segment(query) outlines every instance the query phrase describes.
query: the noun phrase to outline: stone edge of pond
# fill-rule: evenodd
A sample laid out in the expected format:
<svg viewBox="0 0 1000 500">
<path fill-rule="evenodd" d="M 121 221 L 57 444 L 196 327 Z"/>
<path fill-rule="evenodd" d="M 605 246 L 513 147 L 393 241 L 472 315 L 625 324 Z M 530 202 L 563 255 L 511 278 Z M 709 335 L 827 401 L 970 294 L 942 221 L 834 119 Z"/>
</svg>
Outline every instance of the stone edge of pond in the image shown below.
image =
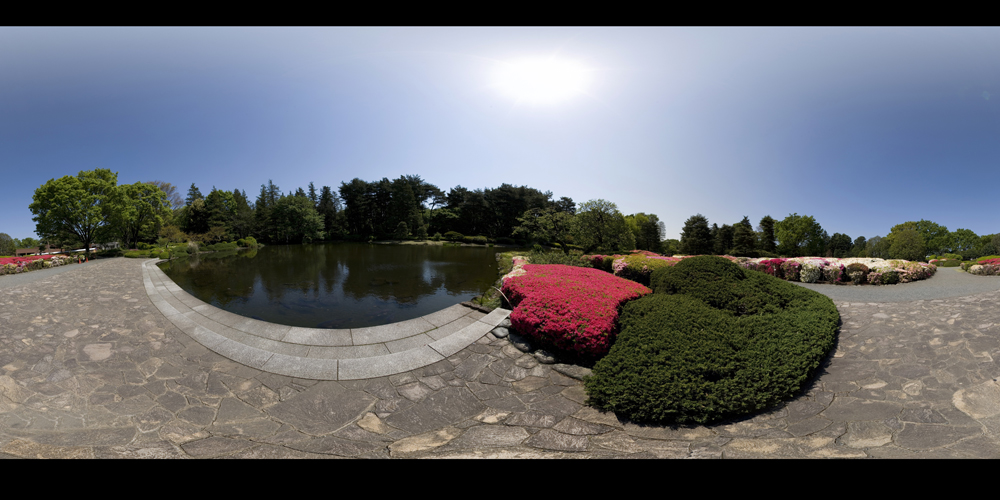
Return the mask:
<svg viewBox="0 0 1000 500">
<path fill-rule="evenodd" d="M 156 265 L 161 259 L 149 259 L 142 264 L 144 288 L 155 307 L 176 327 L 207 348 L 229 359 L 262 371 L 298 378 L 318 380 L 355 380 L 399 374 L 441 361 L 472 344 L 498 326 L 512 311 L 499 308 L 487 314 L 458 304 L 425 316 L 401 322 L 364 328 L 335 330 L 294 327 L 265 322 L 233 314 L 201 301 L 180 288 Z"/>
</svg>

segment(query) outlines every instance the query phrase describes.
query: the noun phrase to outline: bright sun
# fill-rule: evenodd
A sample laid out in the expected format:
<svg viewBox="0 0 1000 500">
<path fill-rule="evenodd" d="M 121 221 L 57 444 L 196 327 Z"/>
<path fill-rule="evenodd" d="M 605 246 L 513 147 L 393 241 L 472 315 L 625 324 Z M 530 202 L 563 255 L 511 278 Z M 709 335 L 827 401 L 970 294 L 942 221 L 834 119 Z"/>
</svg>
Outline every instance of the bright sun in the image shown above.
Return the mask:
<svg viewBox="0 0 1000 500">
<path fill-rule="evenodd" d="M 583 65 L 575 61 L 553 58 L 530 58 L 500 63 L 496 69 L 494 77 L 494 84 L 500 91 L 519 102 L 534 104 L 552 104 L 571 98 L 584 92 L 590 80 L 590 71 Z"/>
</svg>

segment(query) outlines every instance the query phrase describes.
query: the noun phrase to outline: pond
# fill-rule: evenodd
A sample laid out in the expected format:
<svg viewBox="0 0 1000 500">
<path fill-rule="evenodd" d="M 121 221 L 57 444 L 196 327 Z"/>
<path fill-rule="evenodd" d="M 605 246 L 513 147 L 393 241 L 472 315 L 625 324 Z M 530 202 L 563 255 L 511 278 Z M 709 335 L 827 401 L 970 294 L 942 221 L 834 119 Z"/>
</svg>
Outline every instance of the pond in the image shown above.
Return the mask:
<svg viewBox="0 0 1000 500">
<path fill-rule="evenodd" d="M 431 245 L 389 245 L 345 242 L 307 245 L 272 245 L 253 250 L 233 251 L 202 254 L 158 264 L 164 273 L 183 289 L 204 302 L 236 314 L 278 324 L 315 328 L 356 328 L 386 324 L 424 316 L 480 295 L 492 286 L 499 276 L 494 247 L 466 247 Z"/>
</svg>

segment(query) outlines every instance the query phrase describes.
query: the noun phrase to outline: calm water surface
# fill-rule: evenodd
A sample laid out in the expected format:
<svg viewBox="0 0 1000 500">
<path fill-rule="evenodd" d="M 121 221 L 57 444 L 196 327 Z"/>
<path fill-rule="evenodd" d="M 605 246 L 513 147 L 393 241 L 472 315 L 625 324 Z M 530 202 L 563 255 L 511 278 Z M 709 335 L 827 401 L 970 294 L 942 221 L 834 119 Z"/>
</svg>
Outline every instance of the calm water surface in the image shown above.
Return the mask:
<svg viewBox="0 0 1000 500">
<path fill-rule="evenodd" d="M 217 252 L 161 263 L 160 267 L 176 284 L 202 301 L 233 313 L 274 323 L 313 328 L 355 328 L 392 323 L 426 315 L 480 295 L 499 278 L 494 247 L 451 247 L 431 245 L 388 245 L 357 243 L 333 243 L 312 245 L 266 246 L 257 250 Z"/>
</svg>

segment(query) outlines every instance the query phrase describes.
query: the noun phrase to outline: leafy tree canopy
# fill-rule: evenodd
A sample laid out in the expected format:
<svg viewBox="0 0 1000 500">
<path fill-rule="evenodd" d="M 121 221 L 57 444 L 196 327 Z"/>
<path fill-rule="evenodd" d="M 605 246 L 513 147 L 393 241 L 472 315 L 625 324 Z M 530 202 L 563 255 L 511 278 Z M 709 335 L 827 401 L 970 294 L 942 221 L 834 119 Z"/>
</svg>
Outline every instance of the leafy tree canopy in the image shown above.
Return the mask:
<svg viewBox="0 0 1000 500">
<path fill-rule="evenodd" d="M 50 180 L 36 190 L 29 208 L 34 215 L 33 219 L 36 223 L 36 233 L 43 238 L 66 239 L 67 235 L 74 237 L 81 242 L 88 253 L 92 243 L 110 229 L 112 218 L 111 202 L 116 190 L 117 174 L 107 169 L 98 169 L 91 171 L 82 171 L 76 176 L 67 176 Z"/>
<path fill-rule="evenodd" d="M 905 229 L 896 232 L 890 243 L 889 252 L 890 258 L 907 260 L 912 261 L 920 261 L 925 260 L 925 248 L 923 238 L 916 229 Z"/>
<path fill-rule="evenodd" d="M 587 201 L 581 204 L 574 219 L 573 236 L 576 243 L 584 248 L 584 253 L 612 253 L 618 251 L 625 251 L 635 249 L 635 237 L 628 229 L 624 217 L 618 210 L 614 203 L 601 199 Z"/>
<path fill-rule="evenodd" d="M 802 256 L 806 254 L 817 256 L 824 251 L 826 245 L 823 236 L 823 231 L 821 227 L 812 216 L 803 216 L 793 213 L 781 221 L 775 224 L 775 235 L 779 243 L 778 250 L 780 254 L 792 257 Z"/>
</svg>

